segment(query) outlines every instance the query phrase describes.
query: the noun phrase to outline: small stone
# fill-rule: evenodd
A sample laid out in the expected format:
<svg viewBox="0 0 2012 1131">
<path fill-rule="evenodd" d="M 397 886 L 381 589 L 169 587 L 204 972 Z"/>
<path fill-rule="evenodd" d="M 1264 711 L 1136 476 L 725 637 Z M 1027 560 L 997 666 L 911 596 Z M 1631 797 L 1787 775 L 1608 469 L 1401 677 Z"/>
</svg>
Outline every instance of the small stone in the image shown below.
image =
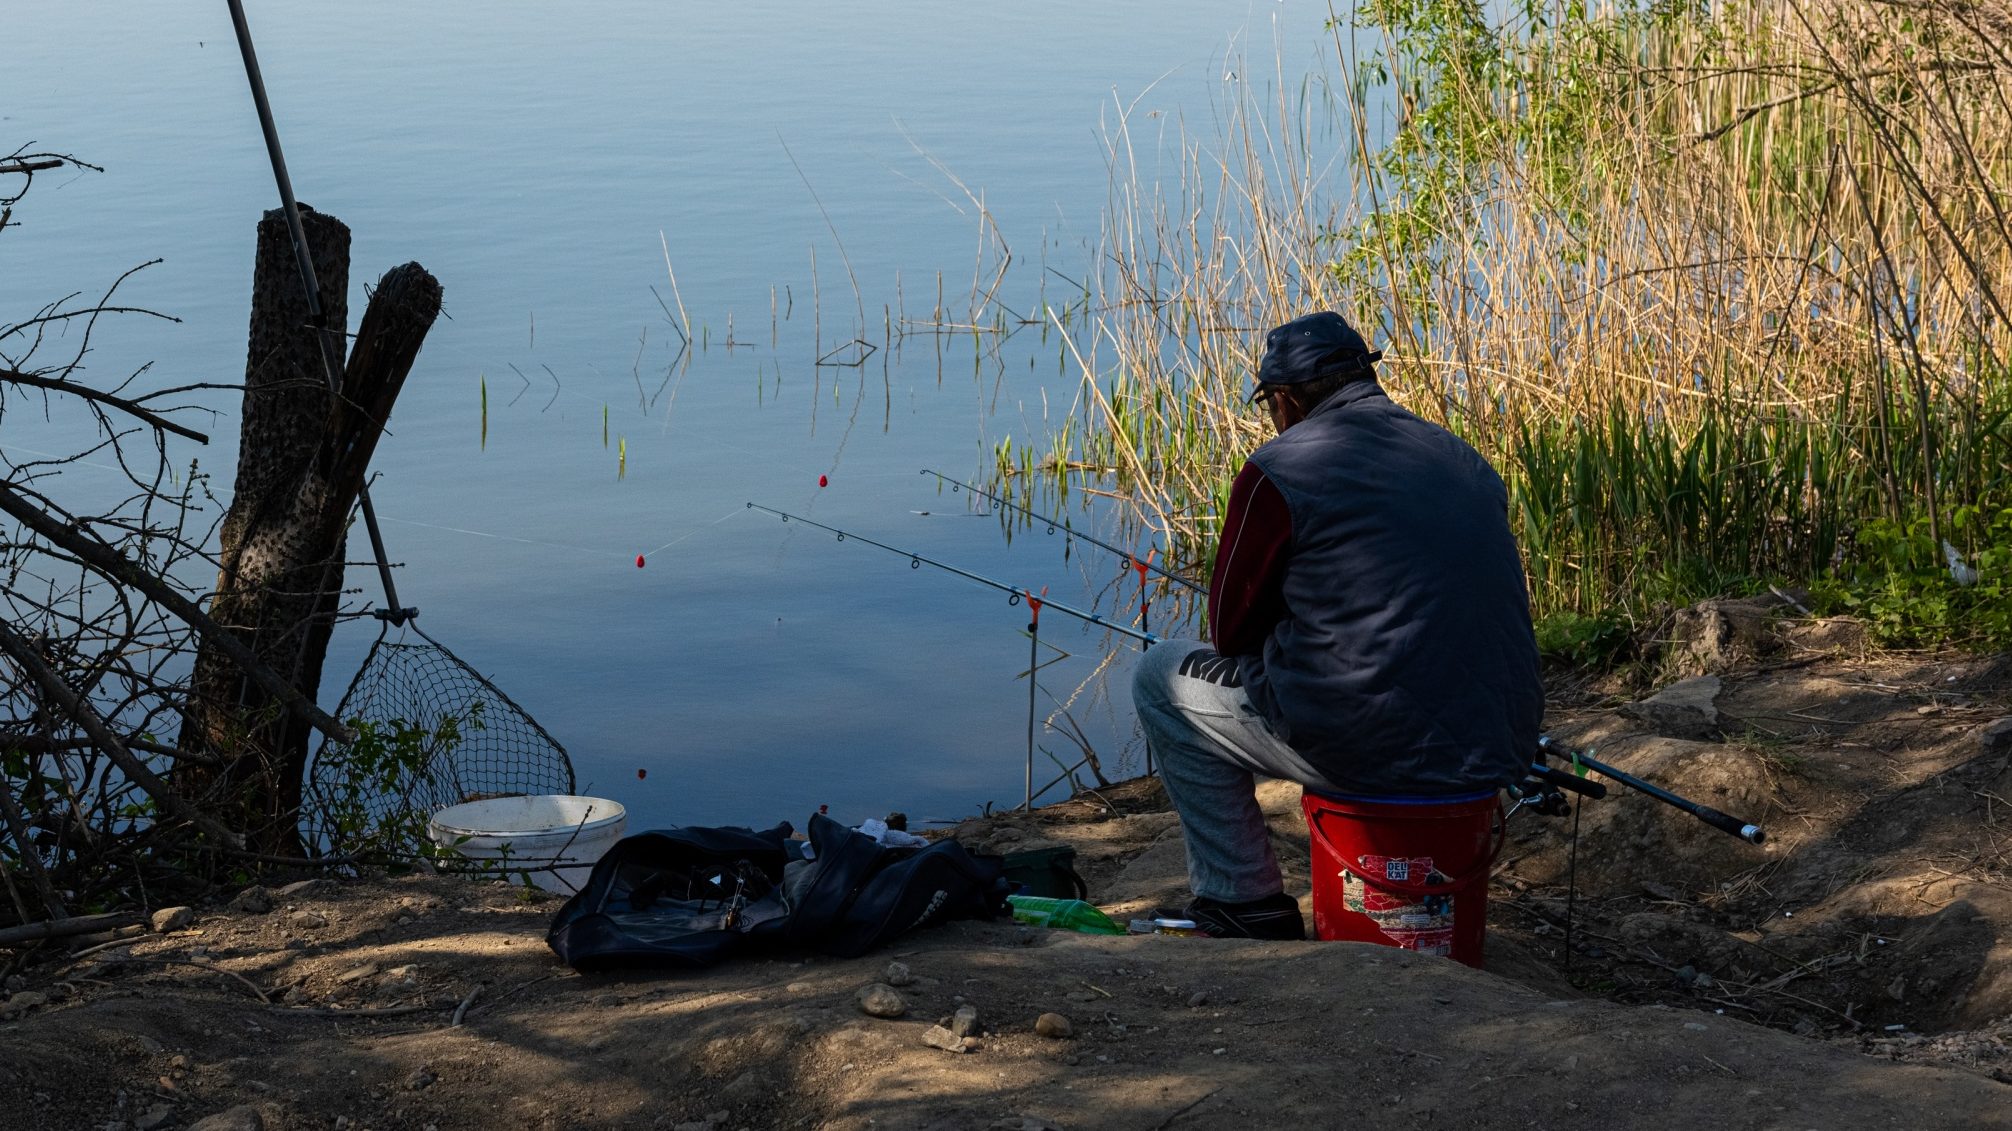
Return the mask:
<svg viewBox="0 0 2012 1131">
<path fill-rule="evenodd" d="M 171 1105 L 164 1103 L 153 1105 L 131 1122 L 136 1131 L 151 1131 L 164 1125 L 172 1118 L 174 1111 Z"/>
<path fill-rule="evenodd" d="M 855 996 L 860 1010 L 872 1016 L 886 1018 L 898 1018 L 906 1012 L 906 1003 L 898 992 L 884 983 L 872 983 L 861 988 Z"/>
<path fill-rule="evenodd" d="M 25 989 L 28 984 L 26 977 L 18 974 L 9 976 L 5 979 L 4 986 L 5 993 L 13 994 Z"/>
<path fill-rule="evenodd" d="M 438 1080 L 437 1075 L 428 1066 L 422 1066 L 413 1070 L 406 1078 L 406 1087 L 411 1090 L 422 1090 L 430 1086 Z"/>
<path fill-rule="evenodd" d="M 956 1009 L 948 1029 L 959 1038 L 973 1037 L 980 1034 L 980 1024 L 979 1013 L 975 1006 L 965 1005 Z"/>
<path fill-rule="evenodd" d="M 785 987 L 786 992 L 793 994 L 801 994 L 814 992 L 816 988 L 813 984 L 804 982 L 790 982 Z"/>
<path fill-rule="evenodd" d="M 924 1044 L 947 1052 L 964 1053 L 963 1039 L 951 1030 L 939 1024 L 926 1029 L 921 1039 Z"/>
<path fill-rule="evenodd" d="M 274 894 L 283 898 L 294 898 L 310 891 L 321 885 L 323 880 L 310 878 L 287 884 L 278 889 Z"/>
<path fill-rule="evenodd" d="M 762 1070 L 754 1069 L 742 1073 L 720 1090 L 719 1097 L 722 1101 L 737 1105 L 744 1105 L 758 1102 L 774 1094 L 776 1089 L 775 1082 Z"/>
<path fill-rule="evenodd" d="M 172 933 L 183 929 L 193 922 L 195 913 L 192 908 L 185 906 L 177 906 L 157 910 L 151 917 L 150 922 L 154 932 L 162 934 Z"/>
<path fill-rule="evenodd" d="M 1982 725 L 1973 732 L 1974 740 L 1985 755 L 2000 753 L 2012 748 L 2012 715 L 1996 719 Z"/>
<path fill-rule="evenodd" d="M 1042 1037 L 1058 1040 L 1067 1039 L 1073 1036 L 1073 1026 L 1069 1018 L 1059 1013 L 1049 1012 L 1040 1015 L 1035 1022 L 1035 1032 Z"/>
<path fill-rule="evenodd" d="M 375 974 L 378 968 L 374 963 L 367 963 L 352 968 L 337 977 L 336 982 L 340 984 L 349 984 L 369 977 Z"/>
<path fill-rule="evenodd" d="M 206 1117 L 191 1125 L 188 1131 L 264 1131 L 265 1122 L 258 1108 L 248 1105 L 240 1105 Z"/>
<path fill-rule="evenodd" d="M 262 915 L 271 911 L 276 906 L 272 893 L 262 886 L 255 885 L 242 890 L 228 904 L 230 910 L 237 913 Z"/>
<path fill-rule="evenodd" d="M 185 1054 L 178 1054 L 170 1058 L 169 1063 L 170 1069 L 174 1071 L 186 1071 L 190 1065 L 190 1060 Z"/>
<path fill-rule="evenodd" d="M 1659 734 L 1675 738 L 1707 739 L 1717 737 L 1721 717 L 1715 704 L 1723 684 L 1718 676 L 1706 675 L 1673 683 L 1648 698 L 1621 708 L 1622 712 L 1648 725 Z"/>
<path fill-rule="evenodd" d="M 295 911 L 288 919 L 293 926 L 304 929 L 318 929 L 328 926 L 328 920 L 320 913 L 308 910 Z"/>
<path fill-rule="evenodd" d="M 1210 999 L 1207 990 L 1202 990 L 1194 993 L 1187 1000 L 1188 1007 L 1193 1008 L 1199 1008 L 1206 1005 Z"/>
<path fill-rule="evenodd" d="M 1702 1023 L 1696 1022 L 1686 1022 L 1683 1028 L 1689 1031 L 1705 1032 L 1709 1030 L 1708 1026 Z"/>
<path fill-rule="evenodd" d="M 159 1055 L 165 1051 L 165 1046 L 158 1040 L 148 1035 L 140 1034 L 133 1034 L 133 1040 L 146 1054 Z"/>
<path fill-rule="evenodd" d="M 46 1005 L 48 1000 L 45 994 L 33 991 L 23 991 L 13 995 L 4 1003 L 0 1003 L 0 1014 L 11 1016 L 18 1015 L 30 1009 Z"/>
<path fill-rule="evenodd" d="M 915 978 L 909 966 L 902 962 L 896 961 L 890 963 L 885 970 L 884 979 L 886 984 L 895 987 L 903 987 L 911 985 L 915 982 Z"/>
</svg>

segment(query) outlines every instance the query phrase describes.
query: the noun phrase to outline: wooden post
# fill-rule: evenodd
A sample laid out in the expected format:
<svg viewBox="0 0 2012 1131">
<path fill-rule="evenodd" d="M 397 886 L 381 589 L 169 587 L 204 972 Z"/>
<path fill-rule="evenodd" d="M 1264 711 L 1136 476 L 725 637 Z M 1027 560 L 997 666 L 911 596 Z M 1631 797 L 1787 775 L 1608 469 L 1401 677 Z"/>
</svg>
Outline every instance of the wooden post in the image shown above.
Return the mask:
<svg viewBox="0 0 2012 1131">
<path fill-rule="evenodd" d="M 378 437 L 441 302 L 440 286 L 419 264 L 406 264 L 387 273 L 371 301 L 336 396 L 329 391 L 316 334 L 331 333 L 339 344 L 346 322 L 349 230 L 337 219 L 302 206 L 301 217 L 313 258 L 325 315 L 325 330 L 311 325 L 283 214 L 270 210 L 259 223 L 240 452 L 234 496 L 221 530 L 221 567 L 210 615 L 244 639 L 256 656 L 314 698 L 343 585 L 346 528 Z M 296 854 L 299 805 L 311 728 L 251 682 L 216 648 L 199 650 L 181 737 L 183 748 L 216 754 L 223 769 L 190 765 L 177 774 L 178 784 L 210 802 L 225 825 L 245 831 L 253 846 L 276 855 Z"/>
</svg>

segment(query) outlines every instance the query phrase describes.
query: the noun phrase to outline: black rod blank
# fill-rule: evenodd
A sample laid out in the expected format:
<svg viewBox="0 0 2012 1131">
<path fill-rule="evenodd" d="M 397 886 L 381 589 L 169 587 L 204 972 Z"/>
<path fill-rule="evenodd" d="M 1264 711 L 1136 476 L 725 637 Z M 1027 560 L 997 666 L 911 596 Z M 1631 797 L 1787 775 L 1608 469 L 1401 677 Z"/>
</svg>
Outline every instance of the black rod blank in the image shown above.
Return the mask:
<svg viewBox="0 0 2012 1131">
<path fill-rule="evenodd" d="M 1540 751 L 1586 768 L 1692 815 L 1705 823 L 1726 833 L 1756 845 L 1765 844 L 1766 832 L 1762 827 L 1671 792 L 1573 749 L 1548 736 L 1541 736 L 1538 743 Z"/>
</svg>

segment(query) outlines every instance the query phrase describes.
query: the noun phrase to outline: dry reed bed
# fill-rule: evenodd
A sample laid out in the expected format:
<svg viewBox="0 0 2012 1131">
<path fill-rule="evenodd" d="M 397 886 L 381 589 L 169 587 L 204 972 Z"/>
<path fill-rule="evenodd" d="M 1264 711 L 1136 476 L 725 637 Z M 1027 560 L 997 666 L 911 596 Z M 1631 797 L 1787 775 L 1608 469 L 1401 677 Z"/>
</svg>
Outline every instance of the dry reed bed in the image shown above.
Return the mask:
<svg viewBox="0 0 2012 1131">
<path fill-rule="evenodd" d="M 1384 381 L 1400 401 L 1472 440 L 1508 478 L 1540 612 L 1588 612 L 1770 576 L 1813 577 L 1847 553 L 1849 532 L 1872 517 L 1921 523 L 1961 546 L 1976 528 L 1949 521 L 1958 508 L 2008 506 L 2008 360 L 2012 355 L 2012 6 L 2001 0 L 1884 4 L 1741 0 L 1709 10 L 1527 14 L 1493 27 L 1459 0 L 1363 8 L 1375 48 L 1337 29 L 1325 73 L 1236 84 L 1210 134 L 1179 133 L 1177 175 L 1155 179 L 1161 139 L 1135 138 L 1129 114 L 1109 132 L 1113 184 L 1081 398 L 1051 451 L 1002 453 L 1002 469 L 1110 471 L 1142 517 L 1191 561 L 1205 551 L 1228 479 L 1263 433 L 1242 400 L 1263 330 L 1311 308 L 1344 309 L 1389 351 Z"/>
</svg>

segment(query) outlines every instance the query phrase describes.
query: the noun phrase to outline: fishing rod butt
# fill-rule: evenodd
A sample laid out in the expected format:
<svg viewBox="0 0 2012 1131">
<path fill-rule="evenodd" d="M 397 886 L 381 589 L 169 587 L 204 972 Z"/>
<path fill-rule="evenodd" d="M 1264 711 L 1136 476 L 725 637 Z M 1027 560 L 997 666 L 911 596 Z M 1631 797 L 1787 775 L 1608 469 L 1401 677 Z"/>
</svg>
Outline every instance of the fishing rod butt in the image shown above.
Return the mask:
<svg viewBox="0 0 2012 1131">
<path fill-rule="evenodd" d="M 1528 772 L 1530 777 L 1549 785 L 1580 794 L 1592 799 L 1604 799 L 1609 792 L 1604 784 L 1586 779 L 1540 762 L 1533 762 Z"/>
<path fill-rule="evenodd" d="M 1766 833 L 1763 827 L 1745 821 L 1708 806 L 1699 805 L 1693 813 L 1703 822 L 1753 845 L 1763 845 L 1766 841 Z"/>
</svg>

